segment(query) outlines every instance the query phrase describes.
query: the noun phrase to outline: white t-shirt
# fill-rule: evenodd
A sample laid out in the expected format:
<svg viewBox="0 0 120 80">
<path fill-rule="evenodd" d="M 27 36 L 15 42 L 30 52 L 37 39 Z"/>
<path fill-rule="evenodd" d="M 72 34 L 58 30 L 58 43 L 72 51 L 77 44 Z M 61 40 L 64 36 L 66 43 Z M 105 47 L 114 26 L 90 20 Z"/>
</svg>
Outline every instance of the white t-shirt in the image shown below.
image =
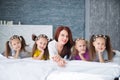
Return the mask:
<svg viewBox="0 0 120 80">
<path fill-rule="evenodd" d="M 55 55 L 58 54 L 57 45 L 56 46 L 57 42 L 58 41 L 54 40 L 48 43 L 48 47 L 50 59 Z"/>
</svg>

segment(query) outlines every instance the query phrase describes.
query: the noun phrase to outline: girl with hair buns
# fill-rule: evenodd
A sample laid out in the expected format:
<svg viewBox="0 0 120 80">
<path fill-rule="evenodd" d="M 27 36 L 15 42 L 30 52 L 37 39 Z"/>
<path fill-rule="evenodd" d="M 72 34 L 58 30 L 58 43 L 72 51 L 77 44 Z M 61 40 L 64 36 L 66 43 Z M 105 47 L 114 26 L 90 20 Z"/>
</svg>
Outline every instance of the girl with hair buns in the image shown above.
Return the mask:
<svg viewBox="0 0 120 80">
<path fill-rule="evenodd" d="M 79 60 L 88 61 L 89 59 L 88 46 L 88 41 L 82 38 L 77 38 L 74 42 L 73 52 L 72 55 L 71 59 L 74 60 Z"/>
<path fill-rule="evenodd" d="M 11 37 L 10 37 L 9 41 L 6 42 L 6 49 L 4 53 L 4 56 L 8 58 L 10 57 L 8 56 L 11 56 L 15 58 L 24 58 L 32 56 L 31 55 L 31 51 L 27 44 L 26 44 L 25 40 L 22 36 L 14 35 Z"/>
<path fill-rule="evenodd" d="M 111 61 L 113 57 L 113 53 L 111 45 L 110 38 L 108 35 L 104 35 L 101 34 L 97 35 L 92 35 L 90 41 L 90 45 L 89 52 L 90 50 L 89 54 L 90 53 L 91 60 L 94 61 L 100 62 Z"/>
<path fill-rule="evenodd" d="M 32 37 L 33 41 L 35 41 L 35 42 L 33 46 L 32 55 L 33 59 L 40 60 L 48 60 L 49 59 L 49 55 L 47 46 L 48 42 L 48 38 L 45 34 L 41 34 L 38 36 L 37 36 L 33 34 Z"/>
</svg>

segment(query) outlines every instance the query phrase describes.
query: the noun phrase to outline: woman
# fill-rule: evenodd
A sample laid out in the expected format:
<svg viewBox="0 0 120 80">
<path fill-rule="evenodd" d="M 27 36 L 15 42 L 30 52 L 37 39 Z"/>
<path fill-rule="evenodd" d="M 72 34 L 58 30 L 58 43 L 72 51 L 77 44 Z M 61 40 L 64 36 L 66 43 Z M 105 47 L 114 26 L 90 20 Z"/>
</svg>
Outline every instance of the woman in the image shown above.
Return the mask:
<svg viewBox="0 0 120 80">
<path fill-rule="evenodd" d="M 68 28 L 70 27 L 64 26 L 59 26 L 56 30 L 55 34 L 54 35 L 54 40 L 50 42 L 49 41 L 48 48 L 50 56 L 50 60 L 51 59 L 56 62 L 57 62 L 59 66 L 65 66 L 66 62 L 65 62 L 64 58 L 69 59 L 69 58 L 71 54 L 71 48 L 73 44 L 72 34 L 70 29 Z"/>
</svg>

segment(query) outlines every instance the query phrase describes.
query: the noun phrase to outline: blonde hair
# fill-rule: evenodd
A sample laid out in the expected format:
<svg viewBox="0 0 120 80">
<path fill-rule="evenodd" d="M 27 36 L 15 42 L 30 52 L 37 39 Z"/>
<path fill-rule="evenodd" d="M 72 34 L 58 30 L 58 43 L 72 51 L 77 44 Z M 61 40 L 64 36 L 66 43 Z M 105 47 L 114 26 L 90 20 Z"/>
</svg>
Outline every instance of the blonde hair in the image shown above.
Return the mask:
<svg viewBox="0 0 120 80">
<path fill-rule="evenodd" d="M 108 56 L 108 60 L 112 60 L 113 52 L 112 53 L 112 48 L 110 38 L 108 35 L 97 34 L 99 35 L 92 35 L 90 39 L 90 48 L 89 46 L 90 59 L 93 60 L 95 59 L 96 55 L 95 46 L 94 48 L 93 43 L 96 39 L 97 38 L 101 37 L 102 38 L 106 41 L 105 42 L 106 49 Z"/>
<path fill-rule="evenodd" d="M 35 41 L 40 40 L 38 39 L 43 38 L 47 39 L 47 42 L 49 40 L 47 36 L 48 35 L 42 34 L 41 34 L 38 36 L 37 36 L 34 34 L 32 34 L 32 40 Z M 45 60 L 49 59 L 49 57 L 48 46 L 46 46 L 44 53 L 44 55 L 43 55 L 45 58 Z M 37 50 L 37 45 L 38 44 L 34 43 L 32 51 L 32 57 L 34 55 L 36 48 Z M 47 43 L 47 45 L 48 45 L 48 44 Z"/>
</svg>

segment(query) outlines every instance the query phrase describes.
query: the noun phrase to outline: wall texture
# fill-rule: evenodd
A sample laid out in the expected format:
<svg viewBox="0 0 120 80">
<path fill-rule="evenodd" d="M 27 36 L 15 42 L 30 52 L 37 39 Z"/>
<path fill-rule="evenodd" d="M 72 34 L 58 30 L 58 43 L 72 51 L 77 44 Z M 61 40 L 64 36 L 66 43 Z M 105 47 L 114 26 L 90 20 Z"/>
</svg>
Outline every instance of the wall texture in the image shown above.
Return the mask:
<svg viewBox="0 0 120 80">
<path fill-rule="evenodd" d="M 86 20 L 87 18 L 86 23 L 87 21 L 86 25 L 87 23 L 86 29 L 87 33 L 86 31 L 87 34 L 86 35 L 88 39 L 92 34 L 106 34 L 110 36 L 113 48 L 116 49 L 120 50 L 120 34 L 119 36 L 120 30 L 120 0 L 89 0 L 86 5 L 88 4 L 89 5 L 85 7 L 88 8 L 89 8 L 88 11 L 88 13 L 86 13 L 87 17 Z"/>
<path fill-rule="evenodd" d="M 0 20 L 13 20 L 15 25 L 16 24 L 17 24 L 20 20 L 22 24 L 37 25 L 53 25 L 54 29 L 59 25 L 65 25 L 70 26 L 71 29 L 73 33 L 74 38 L 75 37 L 84 37 L 85 31 L 85 19 L 84 21 L 85 13 L 85 1 L 83 0 L 0 0 Z"/>
<path fill-rule="evenodd" d="M 73 33 L 73 36 L 74 38 L 79 37 L 85 37 L 88 39 L 93 34 L 106 34 L 110 36 L 111 38 L 112 44 L 114 49 L 116 49 L 120 50 L 120 34 L 119 36 L 120 30 L 120 0 L 0 0 L 0 20 L 13 20 L 15 24 L 19 22 L 17 21 L 21 21 L 22 24 L 35 25 L 53 25 L 54 29 L 55 30 L 58 25 L 65 25 L 70 26 L 71 29 Z"/>
</svg>

